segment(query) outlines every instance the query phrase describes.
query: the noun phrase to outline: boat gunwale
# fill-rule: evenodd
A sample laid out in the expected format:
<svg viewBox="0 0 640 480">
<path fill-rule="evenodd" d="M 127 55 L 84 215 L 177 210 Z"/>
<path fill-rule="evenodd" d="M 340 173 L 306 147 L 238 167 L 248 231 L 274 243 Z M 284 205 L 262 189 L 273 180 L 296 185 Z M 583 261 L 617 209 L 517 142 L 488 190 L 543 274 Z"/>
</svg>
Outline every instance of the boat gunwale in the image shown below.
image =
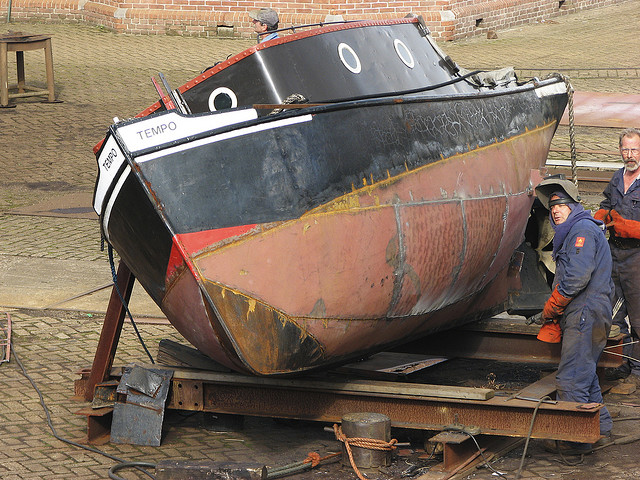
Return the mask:
<svg viewBox="0 0 640 480">
<path fill-rule="evenodd" d="M 209 137 L 249 127 L 301 116 L 327 113 L 358 108 L 385 106 L 401 104 L 447 102 L 471 99 L 481 99 L 527 92 L 550 85 L 563 82 L 562 78 L 557 76 L 542 80 L 531 80 L 523 84 L 499 90 L 489 90 L 470 93 L 448 94 L 436 96 L 413 93 L 388 95 L 384 94 L 380 97 L 348 100 L 300 108 L 286 110 L 276 115 L 267 115 L 254 119 L 236 123 L 213 129 L 204 131 L 165 143 L 132 152 L 127 149 L 123 142 L 118 142 L 130 156 L 131 160 L 166 149 L 182 145 Z M 176 109 L 157 113 L 158 116 L 173 112 L 182 117 L 207 116 L 213 113 L 191 114 L 184 114 Z M 122 126 L 141 121 L 144 118 L 135 118 L 121 123 Z M 118 125 L 112 125 L 116 133 Z M 432 88 L 438 88 L 443 85 L 439 85 Z"/>
</svg>

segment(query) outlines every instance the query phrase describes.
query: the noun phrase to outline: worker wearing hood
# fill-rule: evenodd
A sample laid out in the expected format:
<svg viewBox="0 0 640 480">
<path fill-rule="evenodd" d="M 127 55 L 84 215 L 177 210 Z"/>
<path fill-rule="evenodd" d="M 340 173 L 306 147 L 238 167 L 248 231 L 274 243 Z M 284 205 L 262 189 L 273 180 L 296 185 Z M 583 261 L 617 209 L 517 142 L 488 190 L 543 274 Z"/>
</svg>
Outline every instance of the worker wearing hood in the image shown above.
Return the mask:
<svg viewBox="0 0 640 480">
<path fill-rule="evenodd" d="M 556 263 L 556 270 L 551 295 L 545 305 L 542 313 L 543 327 L 538 338 L 546 341 L 553 340 L 555 330 L 555 341 L 562 341 L 561 357 L 556 378 L 558 400 L 582 403 L 602 403 L 603 399 L 596 371 L 596 365 L 605 346 L 612 320 L 612 304 L 614 288 L 611 278 L 612 260 L 601 222 L 592 218 L 591 214 L 580 205 L 577 187 L 566 179 L 546 179 L 536 189 L 536 193 L 541 202 L 550 210 L 550 221 L 555 233 L 553 241 L 553 257 Z M 591 453 L 593 445 L 568 442 L 548 442 L 544 446 L 551 450 L 569 454 Z M 602 435 L 609 437 L 613 422 L 605 406 L 600 410 L 600 429 Z"/>
</svg>

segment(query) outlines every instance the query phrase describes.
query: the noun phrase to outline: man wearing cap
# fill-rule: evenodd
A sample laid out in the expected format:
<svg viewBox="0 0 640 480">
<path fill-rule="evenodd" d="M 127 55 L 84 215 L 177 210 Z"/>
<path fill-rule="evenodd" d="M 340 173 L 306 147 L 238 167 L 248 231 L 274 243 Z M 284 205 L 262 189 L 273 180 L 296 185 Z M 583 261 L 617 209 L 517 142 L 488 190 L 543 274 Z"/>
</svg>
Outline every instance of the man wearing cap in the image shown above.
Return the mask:
<svg viewBox="0 0 640 480">
<path fill-rule="evenodd" d="M 280 37 L 276 31 L 278 28 L 279 18 L 277 12 L 270 8 L 259 8 L 261 9 L 249 11 L 249 16 L 253 24 L 254 31 L 258 34 L 258 38 L 260 43 Z"/>
<path fill-rule="evenodd" d="M 616 298 L 624 301 L 614 316 L 614 324 L 620 326 L 621 332 L 633 335 L 624 342 L 630 343 L 631 338 L 638 340 L 640 336 L 640 183 L 640 130 L 630 127 L 619 134 L 619 147 L 624 166 L 615 172 L 610 182 L 603 193 L 604 199 L 594 217 L 605 222 L 609 231 L 609 241 L 613 262 L 613 276 Z M 630 360 L 617 369 L 605 372 L 608 379 L 617 379 L 626 378 L 625 382 L 633 383 L 640 388 L 640 362 Z M 640 358 L 640 344 L 630 344 L 624 347 L 623 353 L 635 359 Z M 625 319 L 628 315 L 631 333 Z"/>
<path fill-rule="evenodd" d="M 561 355 L 556 378 L 557 396 L 558 400 L 582 403 L 602 403 L 603 399 L 596 371 L 596 365 L 605 345 L 610 328 L 614 287 L 611 277 L 612 259 L 602 227 L 602 222 L 593 218 L 580 204 L 577 187 L 567 179 L 545 179 L 536 188 L 536 196 L 550 211 L 550 221 L 555 233 L 553 241 L 553 258 L 557 264 L 552 293 L 544 306 L 542 314 L 543 325 L 539 339 L 551 325 L 560 326 L 562 340 Z M 590 453 L 593 448 L 591 444 L 552 441 L 544 443 L 546 449 L 568 455 Z M 600 433 L 608 438 L 612 427 L 612 419 L 604 405 L 600 411 Z"/>
</svg>

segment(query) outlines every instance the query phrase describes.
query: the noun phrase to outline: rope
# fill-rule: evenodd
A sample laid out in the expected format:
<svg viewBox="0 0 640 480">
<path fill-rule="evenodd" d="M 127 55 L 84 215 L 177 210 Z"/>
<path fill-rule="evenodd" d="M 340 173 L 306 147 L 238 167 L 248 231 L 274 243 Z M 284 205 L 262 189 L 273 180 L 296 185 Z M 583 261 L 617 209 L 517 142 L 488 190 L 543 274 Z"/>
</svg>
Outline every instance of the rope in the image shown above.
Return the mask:
<svg viewBox="0 0 640 480">
<path fill-rule="evenodd" d="M 577 162 L 576 148 L 575 133 L 574 112 L 573 98 L 574 90 L 570 82 L 569 76 L 561 75 L 562 78 L 566 86 L 568 97 L 568 106 L 569 126 L 570 148 L 571 163 L 572 179 L 576 187 L 578 187 Z"/>
<path fill-rule="evenodd" d="M 334 424 L 333 426 L 336 439 L 344 444 L 352 467 L 354 471 L 360 480 L 366 480 L 366 479 L 357 467 L 353 458 L 353 454 L 351 448 L 352 446 L 362 448 L 373 450 L 387 451 L 391 451 L 395 449 L 395 444 L 398 440 L 394 439 L 388 442 L 382 440 L 358 437 L 348 438 L 342 431 L 341 426 Z"/>
<path fill-rule="evenodd" d="M 320 463 L 321 459 L 320 455 L 316 452 L 309 452 L 307 458 L 302 462 L 305 463 L 311 463 L 311 467 L 313 468 L 317 466 Z"/>
</svg>

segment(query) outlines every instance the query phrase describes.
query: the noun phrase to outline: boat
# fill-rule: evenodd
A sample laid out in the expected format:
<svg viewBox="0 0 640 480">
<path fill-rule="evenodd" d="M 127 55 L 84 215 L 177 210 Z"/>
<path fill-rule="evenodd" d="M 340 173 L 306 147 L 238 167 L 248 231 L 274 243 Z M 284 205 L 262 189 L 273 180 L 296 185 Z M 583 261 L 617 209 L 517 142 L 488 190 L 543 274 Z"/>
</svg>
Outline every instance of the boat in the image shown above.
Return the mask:
<svg viewBox="0 0 640 480">
<path fill-rule="evenodd" d="M 102 234 L 182 336 L 210 358 L 235 371 L 258 376 L 293 375 L 336 366 L 503 310 L 517 275 L 516 248 L 521 244 L 550 144 L 568 100 L 566 81 L 559 75 L 519 82 L 512 68 L 491 72 L 466 71 L 440 50 L 420 16 L 411 15 L 397 20 L 344 22 L 309 26 L 256 45 L 212 67 L 178 89 L 170 90 L 134 119 L 116 120 L 95 150 L 98 169 L 93 205 L 100 218 Z"/>
</svg>

